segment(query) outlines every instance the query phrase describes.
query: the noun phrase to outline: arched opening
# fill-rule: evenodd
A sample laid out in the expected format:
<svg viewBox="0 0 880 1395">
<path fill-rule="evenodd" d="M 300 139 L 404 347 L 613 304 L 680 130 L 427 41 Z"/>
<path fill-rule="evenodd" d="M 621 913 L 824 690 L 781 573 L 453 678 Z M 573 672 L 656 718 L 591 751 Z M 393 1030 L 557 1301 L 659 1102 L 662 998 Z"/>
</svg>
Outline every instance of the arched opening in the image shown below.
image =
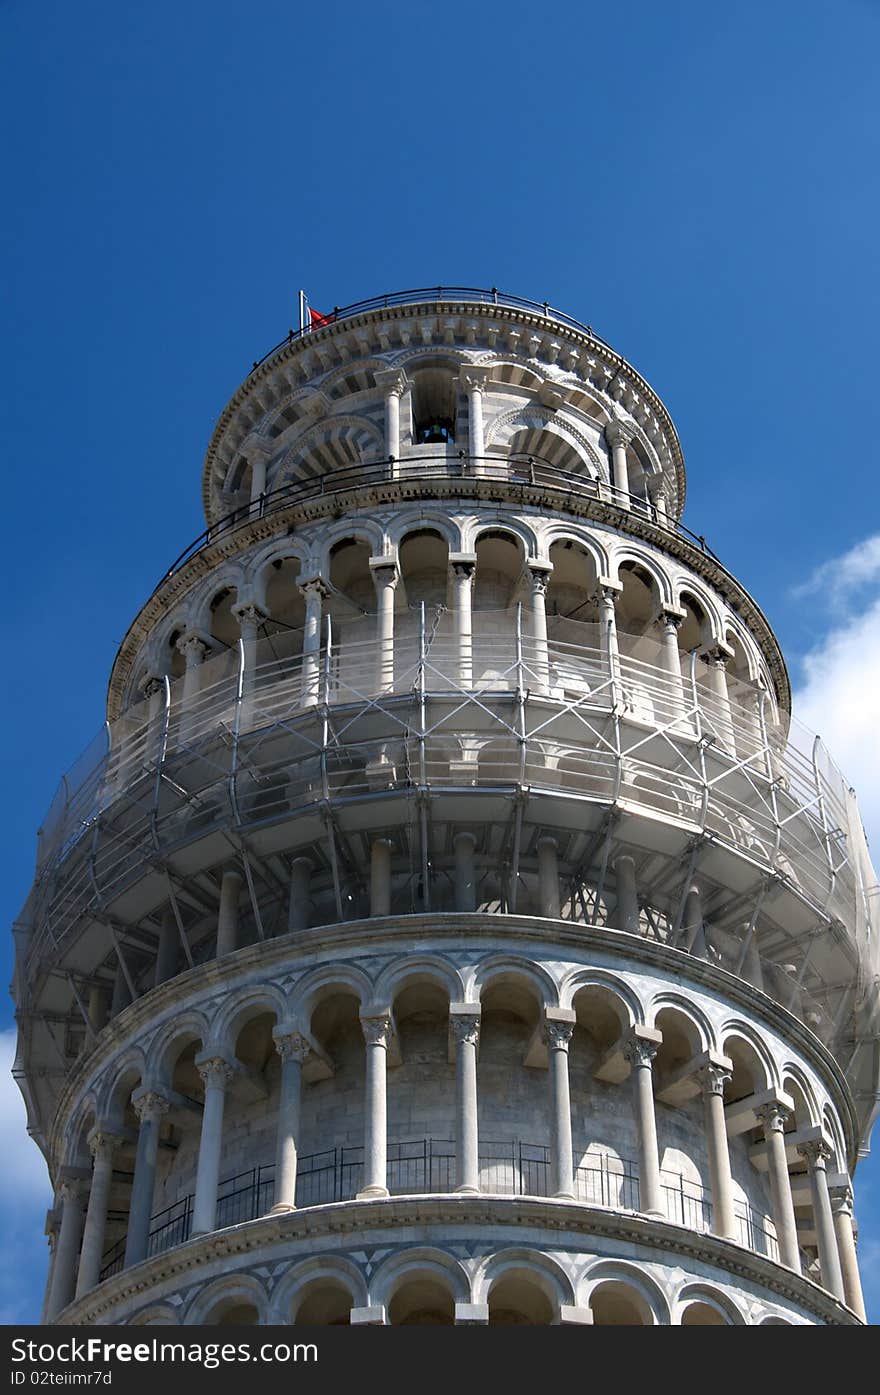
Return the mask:
<svg viewBox="0 0 880 1395">
<path fill-rule="evenodd" d="M 396 1290 L 388 1306 L 388 1325 L 453 1325 L 455 1306 L 453 1294 L 448 1285 L 431 1273 L 406 1278 Z"/>
<path fill-rule="evenodd" d="M 553 1325 L 556 1315 L 555 1306 L 543 1287 L 531 1272 L 525 1269 L 516 1269 L 503 1272 L 493 1283 L 488 1294 L 489 1325 Z"/>
<path fill-rule="evenodd" d="M 232 612 L 232 607 L 236 604 L 237 594 L 235 587 L 226 586 L 217 591 L 212 598 L 209 605 L 210 625 L 210 634 L 218 649 L 230 649 L 237 645 L 240 632 L 238 620 Z"/>
<path fill-rule="evenodd" d="M 590 462 L 562 432 L 552 430 L 535 420 L 531 425 L 524 426 L 512 435 L 508 444 L 509 457 L 519 456 L 534 460 L 534 478 L 540 483 L 542 477 L 541 466 L 549 466 L 551 471 L 545 471 L 545 477 L 552 480 L 557 470 L 571 474 L 591 477 L 596 473 Z"/>
<path fill-rule="evenodd" d="M 443 984 L 418 974 L 397 990 L 392 1005 L 401 1061 L 390 1074 L 388 1085 L 388 1188 L 393 1193 L 453 1191 L 456 1184 L 455 1113 L 455 1064 L 449 1060 L 449 996 Z"/>
<path fill-rule="evenodd" d="M 704 1156 L 705 1114 L 698 1071 L 682 1076 L 682 1069 L 705 1049 L 698 1026 L 688 1014 L 674 1007 L 665 1007 L 656 1013 L 654 1026 L 662 1033 L 663 1039 L 653 1063 L 656 1102 L 655 1109 L 661 1167 L 661 1183 L 664 1208 L 671 1221 L 697 1231 L 708 1231 L 712 1221 L 712 1201 L 704 1170 L 706 1165 Z"/>
<path fill-rule="evenodd" d="M 682 1313 L 680 1326 L 717 1326 L 730 1325 L 728 1320 L 716 1306 L 704 1301 L 695 1301 L 688 1304 Z"/>
<path fill-rule="evenodd" d="M 566 696 L 584 696 L 608 678 L 601 653 L 597 603 L 598 578 L 595 561 L 591 553 L 571 539 L 553 543 L 549 555 L 553 567 L 546 595 L 546 605 L 551 667 L 551 687 L 562 689 Z"/>
<path fill-rule="evenodd" d="M 236 1297 L 232 1297 L 217 1304 L 205 1320 L 205 1324 L 211 1326 L 245 1326 L 260 1325 L 260 1320 L 258 1310 L 254 1304 Z"/>
<path fill-rule="evenodd" d="M 620 1110 L 622 1086 L 617 1079 L 605 1079 L 601 1067 L 625 1036 L 631 1019 L 624 1001 L 611 989 L 603 985 L 586 985 L 576 992 L 571 1003 L 577 1018 L 569 1050 L 569 1071 L 574 1123 L 575 1191 L 578 1198 L 588 1204 L 632 1211 L 639 1210 L 638 1146 L 631 1109 Z"/>
<path fill-rule="evenodd" d="M 399 547 L 399 564 L 401 576 L 401 585 L 398 589 L 402 596 L 404 605 L 414 609 L 424 602 L 427 610 L 447 604 L 448 570 L 448 546 L 445 539 L 433 529 L 420 529 L 404 536 Z"/>
<path fill-rule="evenodd" d="M 542 1009 L 535 984 L 512 970 L 495 975 L 481 991 L 480 1052 L 478 1066 L 479 1158 L 480 1190 L 505 1194 L 547 1195 L 549 1188 L 549 1148 L 547 1144 L 547 1088 L 545 1071 L 526 1067 L 524 1063 Z"/>
<path fill-rule="evenodd" d="M 301 1107 L 301 1142 L 298 1161 L 296 1203 L 300 1207 L 352 1199 L 363 1186 L 365 1042 L 359 1015 L 360 1003 L 356 995 L 344 985 L 329 985 L 322 993 L 311 1015 L 310 1032 L 333 1064 L 333 1074 L 303 1087 Z"/>
<path fill-rule="evenodd" d="M 525 557 L 523 545 L 519 538 L 501 530 L 491 530 L 481 534 L 476 543 L 476 568 L 473 605 L 475 610 L 486 611 L 504 611 L 509 609 L 516 599 Z"/>
<path fill-rule="evenodd" d="M 457 373 L 449 364 L 424 362 L 417 367 L 410 369 L 412 425 L 413 446 L 453 446 L 456 438 Z"/>
<path fill-rule="evenodd" d="M 632 1286 L 619 1280 L 610 1280 L 601 1283 L 591 1292 L 590 1301 L 594 1325 L 654 1325 L 654 1319 L 650 1306 L 642 1295 Z"/>
<path fill-rule="evenodd" d="M 330 1280 L 317 1280 L 304 1290 L 296 1306 L 293 1321 L 295 1325 L 331 1326 L 336 1325 L 349 1325 L 353 1298 L 344 1284 Z"/>
</svg>

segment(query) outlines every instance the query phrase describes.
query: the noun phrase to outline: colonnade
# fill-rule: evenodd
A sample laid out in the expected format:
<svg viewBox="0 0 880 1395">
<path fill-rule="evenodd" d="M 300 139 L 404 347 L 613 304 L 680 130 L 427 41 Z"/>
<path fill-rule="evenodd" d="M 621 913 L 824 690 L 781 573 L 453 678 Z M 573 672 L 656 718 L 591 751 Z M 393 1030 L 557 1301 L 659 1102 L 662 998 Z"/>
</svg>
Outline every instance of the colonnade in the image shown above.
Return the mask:
<svg viewBox="0 0 880 1395">
<path fill-rule="evenodd" d="M 60 1212 L 46 1311 L 49 1322 L 69 1302 L 97 1285 L 103 1254 L 114 1159 L 124 1139 L 107 1121 L 99 1121 L 89 1138 L 93 1166 L 85 1211 L 85 1176 L 67 1168 L 58 1191 Z M 830 1188 L 826 1168 L 832 1149 L 816 1129 L 797 1145 L 797 1156 L 806 1160 L 822 1285 L 863 1318 L 864 1312 L 854 1241 L 849 1178 L 836 1178 Z M 602 1057 L 595 1075 L 606 1083 L 630 1081 L 639 1160 L 639 1212 L 666 1220 L 655 1108 L 654 1062 L 663 1040 L 660 1030 L 636 1024 Z M 362 1005 L 359 1018 L 365 1047 L 363 1175 L 358 1199 L 388 1197 L 387 1144 L 388 1053 L 397 1032 L 391 1006 Z M 713 1233 L 729 1241 L 738 1239 L 723 1088 L 732 1075 L 732 1062 L 713 1052 L 704 1052 L 675 1074 L 676 1083 L 690 1079 L 689 1093 L 702 1095 L 709 1167 Z M 559 1200 L 577 1200 L 573 1155 L 568 1053 L 577 1019 L 574 1010 L 547 1006 L 540 1013 L 540 1036 L 547 1066 L 550 1193 Z M 466 1196 L 481 1193 L 478 1129 L 478 1056 L 482 1008 L 476 1001 L 449 1003 L 450 1038 L 455 1050 L 456 1192 Z M 191 1234 L 198 1235 L 215 1230 L 223 1143 L 223 1121 L 229 1085 L 243 1068 L 210 1043 L 195 1059 L 204 1089 Z M 278 1023 L 272 1034 L 281 1062 L 276 1139 L 273 1214 L 295 1210 L 303 1069 L 313 1049 L 306 1033 L 292 1023 Z M 124 1261 L 127 1268 L 148 1256 L 161 1122 L 178 1101 L 163 1086 L 149 1082 L 131 1096 L 139 1125 Z M 782 1265 L 802 1272 L 784 1130 L 790 1101 L 769 1094 L 756 1098 L 755 1113 L 766 1143 L 772 1210 Z"/>
</svg>

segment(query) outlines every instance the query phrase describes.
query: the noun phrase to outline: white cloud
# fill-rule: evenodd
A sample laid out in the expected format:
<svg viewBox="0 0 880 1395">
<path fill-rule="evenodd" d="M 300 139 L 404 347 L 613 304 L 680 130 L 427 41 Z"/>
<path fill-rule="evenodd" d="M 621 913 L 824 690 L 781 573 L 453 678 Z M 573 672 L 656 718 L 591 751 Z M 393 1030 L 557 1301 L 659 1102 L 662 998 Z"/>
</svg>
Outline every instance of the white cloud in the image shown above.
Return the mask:
<svg viewBox="0 0 880 1395">
<path fill-rule="evenodd" d="M 875 534 L 863 540 L 841 556 L 827 560 L 814 570 L 808 579 L 791 590 L 794 597 L 818 596 L 824 599 L 829 608 L 843 604 L 847 608 L 864 588 L 880 584 L 880 534 Z"/>
<path fill-rule="evenodd" d="M 802 661 L 804 680 L 794 693 L 794 710 L 797 717 L 820 736 L 849 783 L 855 787 L 862 816 L 875 862 L 880 851 L 880 596 L 858 614 L 826 632 Z"/>
</svg>

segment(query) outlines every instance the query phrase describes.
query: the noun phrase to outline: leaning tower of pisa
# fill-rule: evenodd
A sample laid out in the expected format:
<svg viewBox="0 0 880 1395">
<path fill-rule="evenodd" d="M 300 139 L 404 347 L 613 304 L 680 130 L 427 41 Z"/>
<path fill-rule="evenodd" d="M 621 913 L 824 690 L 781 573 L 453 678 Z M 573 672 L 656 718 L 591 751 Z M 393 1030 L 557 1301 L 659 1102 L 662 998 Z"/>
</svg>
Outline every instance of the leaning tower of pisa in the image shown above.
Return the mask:
<svg viewBox="0 0 880 1395">
<path fill-rule="evenodd" d="M 863 1320 L 850 1182 L 878 1100 L 878 954 L 868 923 L 875 883 L 853 794 L 820 742 L 792 721 L 786 664 L 762 610 L 704 542 L 681 524 L 686 473 L 668 411 L 640 375 L 588 327 L 549 307 L 493 291 L 432 288 L 355 304 L 275 347 L 250 373 L 223 410 L 207 448 L 202 490 L 208 530 L 177 559 L 133 620 L 110 673 L 106 725 L 63 780 L 39 833 L 36 881 L 17 926 L 18 1079 L 55 1188 L 44 1320 L 72 1324 L 857 1324 Z"/>
</svg>

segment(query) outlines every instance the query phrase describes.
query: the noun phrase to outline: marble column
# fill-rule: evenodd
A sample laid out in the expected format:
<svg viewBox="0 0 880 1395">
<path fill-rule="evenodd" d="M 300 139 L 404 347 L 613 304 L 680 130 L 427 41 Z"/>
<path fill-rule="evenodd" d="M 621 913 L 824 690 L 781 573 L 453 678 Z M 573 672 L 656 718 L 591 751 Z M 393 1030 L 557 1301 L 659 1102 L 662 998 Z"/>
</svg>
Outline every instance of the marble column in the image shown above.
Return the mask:
<svg viewBox="0 0 880 1395">
<path fill-rule="evenodd" d="M 661 647 L 660 654 L 661 664 L 667 679 L 664 706 L 668 711 L 664 721 L 671 721 L 681 716 L 685 708 L 683 683 L 678 635 L 683 623 L 684 616 L 677 612 L 663 610 L 660 614 L 657 622 L 661 631 Z"/>
<path fill-rule="evenodd" d="M 376 692 L 389 693 L 394 691 L 394 614 L 395 592 L 399 578 L 396 561 L 389 557 L 370 558 L 370 565 L 377 596 L 377 661 Z"/>
<path fill-rule="evenodd" d="M 724 1086 L 731 1077 L 731 1070 L 719 1064 L 711 1063 L 700 1069 L 699 1076 L 703 1096 L 706 1136 L 709 1164 L 713 1212 L 712 1232 L 722 1237 L 736 1240 L 737 1234 L 733 1202 L 733 1189 L 723 1096 Z"/>
<path fill-rule="evenodd" d="M 256 684 L 256 671 L 259 657 L 258 648 L 259 629 L 268 618 L 268 614 L 253 603 L 235 605 L 232 612 L 238 622 L 243 651 L 243 665 L 241 691 L 241 707 L 239 715 L 239 730 L 247 730 L 254 724 L 254 695 Z"/>
<path fill-rule="evenodd" d="M 217 932 L 216 957 L 220 958 L 238 949 L 240 899 L 243 880 L 241 873 L 235 868 L 226 868 L 222 875 Z"/>
<path fill-rule="evenodd" d="M 197 732 L 198 718 L 195 708 L 201 684 L 201 667 L 209 651 L 207 643 L 197 634 L 187 633 L 177 641 L 177 649 L 184 656 L 186 665 L 183 680 L 180 699 L 179 738 L 184 743 L 192 739 Z"/>
<path fill-rule="evenodd" d="M 557 1198 L 574 1199 L 574 1183 L 569 1072 L 569 1048 L 575 1024 L 575 1013 L 570 1010 L 556 1009 L 547 1011 L 543 1025 L 543 1036 L 547 1047 L 551 1101 L 551 1146 L 552 1194 Z"/>
<path fill-rule="evenodd" d="M 205 1089 L 191 1232 L 193 1236 L 210 1232 L 216 1229 L 216 1214 L 223 1135 L 223 1120 L 227 1085 L 234 1073 L 232 1066 L 222 1056 L 196 1056 L 195 1063 Z"/>
<path fill-rule="evenodd" d="M 801 1263 L 796 1224 L 784 1137 L 784 1126 L 790 1116 L 790 1111 L 777 1102 L 771 1101 L 756 1109 L 755 1114 L 762 1127 L 764 1139 L 766 1143 L 773 1218 L 778 1242 L 780 1262 L 796 1272 L 801 1274 Z"/>
<path fill-rule="evenodd" d="M 627 509 L 631 508 L 630 499 L 630 485 L 626 449 L 633 436 L 632 429 L 615 420 L 605 424 L 605 437 L 611 451 L 613 470 L 613 483 L 615 487 L 614 502 Z"/>
<path fill-rule="evenodd" d="M 365 1127 L 363 1187 L 358 1194 L 359 1198 L 387 1197 L 387 1102 L 386 1098 L 387 1050 L 392 1029 L 392 1021 L 390 1012 L 360 1016 L 365 1042 Z"/>
<path fill-rule="evenodd" d="M 476 1194 L 480 1191 L 479 1180 L 477 1084 L 477 1072 L 476 1068 L 480 1026 L 480 1004 L 450 1004 L 450 1030 L 455 1046 L 456 1076 L 456 1192 L 464 1194 Z"/>
<path fill-rule="evenodd" d="M 63 1180 L 59 1188 L 61 1221 L 56 1247 L 51 1293 L 47 1311 L 47 1320 L 50 1324 L 60 1311 L 73 1300 L 77 1259 L 79 1252 L 83 1223 L 82 1187 L 79 1181 Z"/>
<path fill-rule="evenodd" d="M 709 686 L 713 701 L 711 713 L 706 713 L 705 720 L 715 733 L 718 744 L 730 754 L 735 755 L 735 748 L 732 712 L 728 688 L 727 671 L 728 654 L 718 646 L 708 651 L 704 657 L 708 666 Z"/>
<path fill-rule="evenodd" d="M 621 854 L 613 861 L 617 880 L 617 898 L 616 915 L 617 929 L 638 935 L 640 927 L 640 917 L 634 858 L 628 854 Z"/>
<path fill-rule="evenodd" d="M 306 605 L 303 635 L 301 689 L 300 706 L 307 707 L 316 704 L 320 696 L 320 644 L 323 601 L 327 593 L 323 583 L 316 577 L 302 583 L 299 589 L 304 597 Z"/>
<path fill-rule="evenodd" d="M 113 1163 L 115 1153 L 122 1140 L 118 1136 L 98 1129 L 91 1134 L 88 1141 L 93 1160 L 93 1170 L 87 1210 L 82 1240 L 76 1296 L 80 1297 L 99 1283 L 102 1256 L 104 1252 L 107 1215 L 112 1185 Z"/>
<path fill-rule="evenodd" d="M 89 1019 L 96 1034 L 106 1025 L 109 1015 L 109 999 L 110 985 L 103 983 L 93 983 L 90 988 L 87 1007 Z"/>
<path fill-rule="evenodd" d="M 808 1172 L 817 1242 L 822 1286 L 842 1302 L 846 1301 L 842 1272 L 828 1186 L 826 1163 L 832 1152 L 830 1145 L 820 1138 L 798 1145 L 798 1153 L 807 1161 Z"/>
<path fill-rule="evenodd" d="M 132 1104 L 139 1121 L 139 1127 L 134 1176 L 130 1200 L 129 1219 L 124 1262 L 124 1267 L 128 1268 L 147 1257 L 155 1184 L 155 1179 L 161 1121 L 170 1108 L 170 1102 L 154 1090 L 144 1088 L 132 1095 Z"/>
<path fill-rule="evenodd" d="M 309 1041 L 298 1032 L 277 1028 L 273 1032 L 274 1042 L 282 1061 L 277 1130 L 274 1199 L 271 1213 L 283 1213 L 295 1210 L 302 1078 L 302 1069 L 311 1051 Z"/>
<path fill-rule="evenodd" d="M 631 1032 L 624 1049 L 624 1056 L 631 1066 L 633 1097 L 637 1128 L 639 1160 L 639 1208 L 642 1213 L 665 1218 L 661 1182 L 653 1084 L 653 1062 L 662 1040 L 659 1032 L 638 1029 Z"/>
<path fill-rule="evenodd" d="M 302 930 L 308 928 L 311 918 L 310 887 L 313 870 L 313 863 L 307 856 L 295 856 L 291 862 L 287 931 Z"/>
<path fill-rule="evenodd" d="M 852 1187 L 848 1184 L 831 1186 L 830 1191 L 831 1204 L 846 1305 L 866 1323 L 867 1319 L 855 1244 Z"/>
<path fill-rule="evenodd" d="M 490 370 L 486 367 L 474 366 L 461 369 L 460 382 L 468 397 L 468 432 L 469 454 L 479 473 L 479 462 L 485 455 L 485 444 L 483 414 L 483 395 Z"/>
<path fill-rule="evenodd" d="M 476 908 L 476 879 L 475 858 L 476 836 L 468 830 L 462 830 L 455 834 L 453 841 L 455 861 L 455 910 L 463 912 L 474 912 Z"/>
<path fill-rule="evenodd" d="M 453 615 L 455 662 L 455 679 L 462 688 L 471 688 L 473 680 L 472 594 L 476 567 L 475 559 L 450 557 L 450 566 L 452 581 Z"/>
<path fill-rule="evenodd" d="M 393 844 L 389 838 L 373 839 L 371 846 L 370 890 L 370 917 L 386 917 L 390 915 L 391 907 L 391 853 Z"/>
<path fill-rule="evenodd" d="M 546 918 L 559 919 L 561 914 L 558 863 L 558 847 L 555 837 L 545 836 L 539 839 L 537 847 L 539 915 Z"/>
<path fill-rule="evenodd" d="M 606 689 L 608 705 L 621 700 L 621 667 L 616 624 L 616 601 L 622 589 L 620 584 L 600 584 L 597 594 L 601 642 L 611 689 Z"/>
<path fill-rule="evenodd" d="M 173 907 L 169 904 L 163 909 L 160 927 L 154 981 L 156 987 L 176 976 L 180 944 L 177 922 Z"/>
<path fill-rule="evenodd" d="M 385 422 L 385 442 L 386 454 L 395 461 L 399 459 L 401 446 L 400 419 L 400 408 L 401 398 L 409 386 L 405 373 L 397 369 L 387 369 L 376 373 L 376 382 L 384 396 Z"/>
<path fill-rule="evenodd" d="M 259 505 L 259 501 L 266 490 L 267 456 L 261 453 L 256 453 L 250 456 L 251 470 L 250 501 L 252 505 Z"/>
<path fill-rule="evenodd" d="M 530 609 L 533 652 L 525 655 L 526 667 L 531 671 L 532 681 L 528 686 L 533 687 L 537 693 L 546 694 L 549 689 L 550 674 L 546 609 L 546 595 L 552 570 L 552 564 L 529 562 L 528 567 L 530 578 Z"/>
</svg>

